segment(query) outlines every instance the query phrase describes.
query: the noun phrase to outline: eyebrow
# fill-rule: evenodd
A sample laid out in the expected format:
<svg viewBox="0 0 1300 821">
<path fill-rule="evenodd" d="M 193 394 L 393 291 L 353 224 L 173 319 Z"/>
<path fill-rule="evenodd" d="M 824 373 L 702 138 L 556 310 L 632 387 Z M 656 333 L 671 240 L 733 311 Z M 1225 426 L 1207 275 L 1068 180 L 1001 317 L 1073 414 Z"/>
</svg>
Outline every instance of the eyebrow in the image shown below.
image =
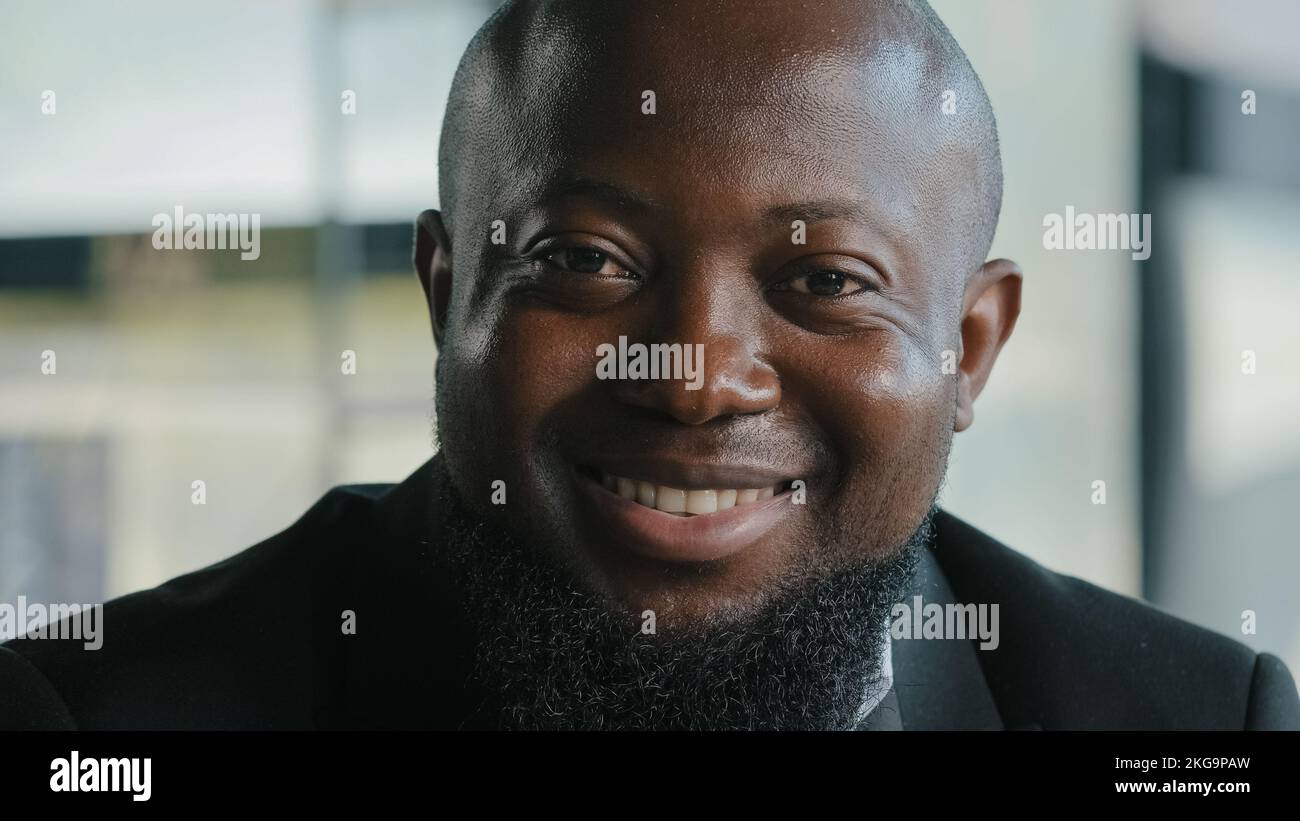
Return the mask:
<svg viewBox="0 0 1300 821">
<path fill-rule="evenodd" d="M 763 216 L 767 221 L 785 224 L 798 220 L 813 222 L 847 218 L 867 219 L 867 210 L 861 203 L 846 199 L 826 199 L 773 206 L 764 210 Z"/>
<path fill-rule="evenodd" d="M 613 206 L 640 211 L 661 210 L 666 207 L 650 196 L 604 181 L 586 177 L 573 176 L 559 179 L 546 187 L 543 192 L 543 198 L 584 197 L 598 200 Z M 841 198 L 831 198 L 770 206 L 762 211 L 764 221 L 786 224 L 798 219 L 808 223 L 848 218 L 867 219 L 869 211 L 863 204 L 853 200 Z"/>
<path fill-rule="evenodd" d="M 558 180 L 547 186 L 542 193 L 543 199 L 552 199 L 575 196 L 599 200 L 613 206 L 641 211 L 659 209 L 663 207 L 652 198 L 634 191 L 628 190 L 611 183 L 584 177 L 566 177 Z"/>
</svg>

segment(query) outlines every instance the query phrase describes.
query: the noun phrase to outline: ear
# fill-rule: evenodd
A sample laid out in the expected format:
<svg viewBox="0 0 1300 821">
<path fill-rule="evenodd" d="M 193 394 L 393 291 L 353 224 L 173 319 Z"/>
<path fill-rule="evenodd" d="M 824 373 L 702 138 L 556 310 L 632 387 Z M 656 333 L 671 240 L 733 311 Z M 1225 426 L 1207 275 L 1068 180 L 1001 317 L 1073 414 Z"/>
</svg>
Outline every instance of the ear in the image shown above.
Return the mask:
<svg viewBox="0 0 1300 821">
<path fill-rule="evenodd" d="M 966 285 L 960 330 L 962 350 L 958 367 L 958 392 L 954 431 L 959 432 L 969 428 L 973 421 L 973 403 L 982 391 L 1002 347 L 1012 333 L 1020 311 L 1023 273 L 1014 261 L 997 259 L 985 263 Z"/>
<path fill-rule="evenodd" d="M 451 253 L 450 242 L 439 211 L 430 209 L 421 212 L 417 218 L 415 233 L 414 266 L 425 293 L 430 315 L 435 344 L 441 349 L 450 300 L 452 281 Z"/>
</svg>

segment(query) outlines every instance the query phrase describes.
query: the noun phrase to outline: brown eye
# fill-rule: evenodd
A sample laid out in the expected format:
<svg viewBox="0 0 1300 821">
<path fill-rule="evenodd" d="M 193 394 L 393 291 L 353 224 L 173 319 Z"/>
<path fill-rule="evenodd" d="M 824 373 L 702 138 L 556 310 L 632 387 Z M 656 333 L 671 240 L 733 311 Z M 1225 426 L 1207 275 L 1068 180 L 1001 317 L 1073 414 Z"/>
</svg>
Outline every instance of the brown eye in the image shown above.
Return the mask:
<svg viewBox="0 0 1300 821">
<path fill-rule="evenodd" d="M 621 267 L 611 261 L 609 255 L 595 249 L 586 247 L 575 247 L 562 249 L 548 255 L 545 259 L 563 270 L 574 273 L 589 274 L 593 275 L 602 274 L 616 275 L 625 273 Z"/>
<path fill-rule="evenodd" d="M 821 270 L 802 275 L 789 280 L 788 289 L 797 292 L 826 297 L 843 296 L 865 290 L 863 286 L 853 278 L 841 271 L 829 270 Z"/>
</svg>

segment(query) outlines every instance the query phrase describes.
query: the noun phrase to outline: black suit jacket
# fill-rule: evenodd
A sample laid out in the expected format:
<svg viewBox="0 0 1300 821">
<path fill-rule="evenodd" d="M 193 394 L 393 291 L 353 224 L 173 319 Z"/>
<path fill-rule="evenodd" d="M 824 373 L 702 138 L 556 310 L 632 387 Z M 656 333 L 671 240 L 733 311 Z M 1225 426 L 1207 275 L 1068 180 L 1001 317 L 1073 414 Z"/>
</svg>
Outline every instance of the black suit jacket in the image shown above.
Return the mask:
<svg viewBox="0 0 1300 821">
<path fill-rule="evenodd" d="M 420 552 L 438 547 L 439 511 L 430 509 L 434 482 L 445 481 L 437 456 L 400 485 L 356 485 L 333 489 L 289 529 L 225 561 L 105 605 L 102 649 L 88 652 L 77 641 L 20 639 L 0 647 L 0 728 L 130 729 L 135 728 L 470 728 L 492 726 L 490 716 L 480 714 L 485 695 L 466 682 L 474 646 L 455 591 Z M 925 555 L 915 588 L 925 603 L 999 603 L 1000 642 L 996 650 L 978 650 L 974 640 L 893 639 L 894 689 L 871 717 L 867 729 L 1300 729 L 1300 703 L 1292 677 L 1277 658 L 1165 614 L 1150 606 L 1046 569 L 944 512 L 938 516 L 936 546 Z M 355 615 L 356 635 L 343 635 L 344 610 Z"/>
</svg>

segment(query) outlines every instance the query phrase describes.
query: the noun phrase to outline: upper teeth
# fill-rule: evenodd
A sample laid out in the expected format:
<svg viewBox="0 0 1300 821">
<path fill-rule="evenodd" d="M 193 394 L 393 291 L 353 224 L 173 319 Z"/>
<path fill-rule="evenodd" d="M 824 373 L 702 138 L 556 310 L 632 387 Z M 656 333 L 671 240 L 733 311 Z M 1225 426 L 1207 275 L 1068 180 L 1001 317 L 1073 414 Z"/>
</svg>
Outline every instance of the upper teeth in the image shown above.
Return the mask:
<svg viewBox="0 0 1300 821">
<path fill-rule="evenodd" d="M 678 514 L 708 514 L 740 505 L 772 498 L 778 490 L 776 486 L 753 489 L 719 489 L 687 490 L 602 473 L 602 480 L 605 487 L 626 499 L 664 512 Z"/>
</svg>

